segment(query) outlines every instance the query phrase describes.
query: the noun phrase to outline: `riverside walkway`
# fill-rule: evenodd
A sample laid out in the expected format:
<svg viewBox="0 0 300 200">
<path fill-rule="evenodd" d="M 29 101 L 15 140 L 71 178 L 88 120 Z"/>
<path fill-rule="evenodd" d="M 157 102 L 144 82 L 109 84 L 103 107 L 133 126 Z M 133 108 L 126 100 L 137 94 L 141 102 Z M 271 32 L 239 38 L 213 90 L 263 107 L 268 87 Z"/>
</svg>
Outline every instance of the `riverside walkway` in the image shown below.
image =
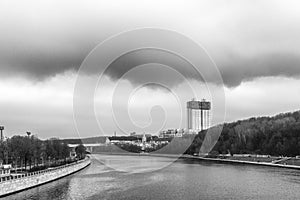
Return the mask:
<svg viewBox="0 0 300 200">
<path fill-rule="evenodd" d="M 22 191 L 43 184 L 50 182 L 69 175 L 81 170 L 90 165 L 90 160 L 91 159 L 87 158 L 86 159 L 73 163 L 49 169 L 33 172 L 29 173 L 21 174 L 14 176 L 2 177 L 0 180 L 0 197 L 6 196 L 10 194 Z"/>
</svg>

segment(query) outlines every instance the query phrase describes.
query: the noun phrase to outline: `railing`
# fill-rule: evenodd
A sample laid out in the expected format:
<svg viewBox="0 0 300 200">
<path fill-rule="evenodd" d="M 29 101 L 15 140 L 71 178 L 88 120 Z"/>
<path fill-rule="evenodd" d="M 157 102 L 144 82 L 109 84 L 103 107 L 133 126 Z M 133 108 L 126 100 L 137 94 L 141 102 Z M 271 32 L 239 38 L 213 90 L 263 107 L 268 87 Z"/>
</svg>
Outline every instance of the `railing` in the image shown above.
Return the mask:
<svg viewBox="0 0 300 200">
<path fill-rule="evenodd" d="M 42 170 L 34 172 L 22 174 L 16 175 L 10 175 L 5 177 L 1 177 L 0 180 L 0 185 L 2 182 L 9 181 L 10 181 L 22 178 L 35 176 L 38 175 L 43 174 L 65 168 L 81 163 L 87 161 L 87 159 L 83 159 L 85 160 L 81 160 L 68 164 L 64 165 L 49 169 Z"/>
</svg>

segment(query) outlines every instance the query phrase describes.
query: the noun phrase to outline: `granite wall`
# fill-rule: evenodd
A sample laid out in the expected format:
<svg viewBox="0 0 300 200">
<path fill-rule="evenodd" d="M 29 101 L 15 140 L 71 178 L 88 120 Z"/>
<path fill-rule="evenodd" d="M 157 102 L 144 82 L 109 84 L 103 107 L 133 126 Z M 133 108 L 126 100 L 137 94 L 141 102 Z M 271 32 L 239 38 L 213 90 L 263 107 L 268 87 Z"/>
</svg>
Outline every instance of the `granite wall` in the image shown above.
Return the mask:
<svg viewBox="0 0 300 200">
<path fill-rule="evenodd" d="M 23 190 L 31 188 L 51 181 L 58 179 L 76 172 L 84 168 L 90 164 L 90 159 L 85 159 L 87 160 L 79 161 L 79 162 L 66 165 L 54 168 L 26 174 L 20 175 L 17 177 L 12 178 L 8 178 L 8 179 L 0 182 L 0 197 L 3 196 Z"/>
</svg>

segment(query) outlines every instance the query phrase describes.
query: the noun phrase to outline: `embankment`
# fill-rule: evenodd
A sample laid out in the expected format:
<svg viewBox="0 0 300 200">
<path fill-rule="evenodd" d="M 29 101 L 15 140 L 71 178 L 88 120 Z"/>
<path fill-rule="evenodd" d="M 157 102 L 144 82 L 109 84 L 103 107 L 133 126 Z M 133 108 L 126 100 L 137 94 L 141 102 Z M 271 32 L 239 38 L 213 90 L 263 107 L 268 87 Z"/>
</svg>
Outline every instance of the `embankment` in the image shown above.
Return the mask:
<svg viewBox="0 0 300 200">
<path fill-rule="evenodd" d="M 278 164 L 270 162 L 257 162 L 241 160 L 222 159 L 220 158 L 208 158 L 192 156 L 184 155 L 183 154 L 182 158 L 194 159 L 199 160 L 210 161 L 215 162 L 226 163 L 239 164 L 256 165 L 272 167 L 286 168 L 293 169 L 300 169 L 300 166 L 298 165 L 279 164 Z"/>
<path fill-rule="evenodd" d="M 12 177 L 8 177 L 6 180 L 2 180 L 0 183 L 0 197 L 6 196 L 11 194 L 25 190 L 31 188 L 56 180 L 82 170 L 90 164 L 90 159 L 84 159 L 86 160 L 78 161 L 79 162 L 53 168 L 35 172 L 20 175 Z"/>
</svg>

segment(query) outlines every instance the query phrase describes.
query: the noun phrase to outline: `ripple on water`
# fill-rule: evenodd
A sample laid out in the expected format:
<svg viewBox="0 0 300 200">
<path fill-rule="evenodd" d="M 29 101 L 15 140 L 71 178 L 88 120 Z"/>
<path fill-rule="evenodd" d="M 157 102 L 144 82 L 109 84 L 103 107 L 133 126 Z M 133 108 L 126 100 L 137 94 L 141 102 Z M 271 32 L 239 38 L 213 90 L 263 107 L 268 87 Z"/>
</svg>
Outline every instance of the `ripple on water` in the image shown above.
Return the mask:
<svg viewBox="0 0 300 200">
<path fill-rule="evenodd" d="M 89 199 L 105 199 L 112 200 L 135 199 L 179 200 L 184 199 L 279 199 L 297 199 L 300 195 L 300 171 L 295 170 L 248 165 L 240 165 L 222 164 L 218 163 L 180 160 L 162 169 L 145 173 L 130 173 L 118 172 L 96 160 L 87 168 L 80 172 L 66 178 L 29 190 L 11 196 L 7 199 Z M 127 167 L 135 170 L 140 168 L 142 170 L 146 163 L 157 162 L 150 166 L 159 166 L 163 163 L 167 163 L 171 160 L 161 158 L 155 159 L 145 157 L 133 165 L 129 163 Z M 125 165 L 132 159 L 139 159 L 139 157 L 121 158 L 125 156 L 112 157 L 110 160 L 114 160 L 114 164 Z M 135 165 L 141 161 L 145 162 L 140 165 Z"/>
</svg>

